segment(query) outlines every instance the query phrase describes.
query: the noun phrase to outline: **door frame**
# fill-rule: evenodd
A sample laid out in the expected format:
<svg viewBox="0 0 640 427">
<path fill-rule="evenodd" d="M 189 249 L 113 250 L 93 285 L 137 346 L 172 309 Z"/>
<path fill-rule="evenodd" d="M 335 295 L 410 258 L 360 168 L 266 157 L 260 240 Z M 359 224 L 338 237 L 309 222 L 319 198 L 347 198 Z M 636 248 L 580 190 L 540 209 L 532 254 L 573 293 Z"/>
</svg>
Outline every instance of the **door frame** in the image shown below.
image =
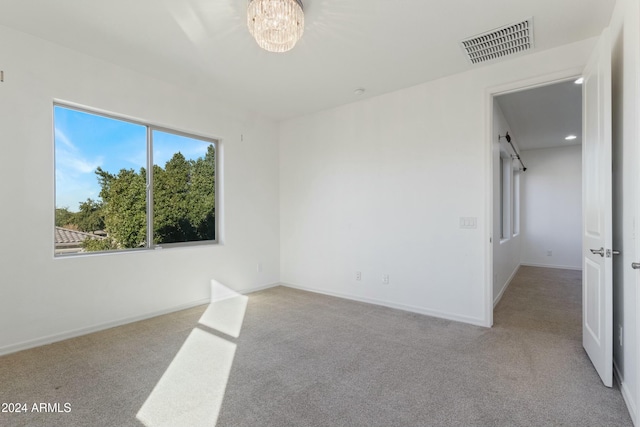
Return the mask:
<svg viewBox="0 0 640 427">
<path fill-rule="evenodd" d="M 583 67 L 574 67 L 565 70 L 513 82 L 490 87 L 485 90 L 485 185 L 487 196 L 485 200 L 485 228 L 488 232 L 485 249 L 485 277 L 484 308 L 483 325 L 490 328 L 493 324 L 493 268 L 494 264 L 493 249 L 493 232 L 494 216 L 493 201 L 494 197 L 493 186 L 493 171 L 494 165 L 492 152 L 495 139 L 493 133 L 493 114 L 494 98 L 500 95 L 549 85 L 577 79 L 583 72 Z"/>
<path fill-rule="evenodd" d="M 635 258 L 625 258 L 623 262 L 629 262 L 624 268 L 631 268 L 631 262 L 640 262 L 640 238 L 638 238 L 638 227 L 640 227 L 640 172 L 636 172 L 635 202 L 634 225 L 635 243 L 634 252 Z M 640 314 L 636 313 L 635 338 L 636 374 L 636 384 L 640 384 L 640 366 L 637 365 L 640 360 Z M 638 410 L 640 409 L 640 391 L 636 390 L 635 397 L 635 402 L 632 402 L 630 397 L 627 407 L 634 423 L 637 426 L 640 422 Z M 636 271 L 635 276 L 635 292 L 636 298 L 635 304 L 636 311 L 640 306 L 640 271 Z M 640 76 L 636 75 L 636 89 L 635 94 L 637 100 L 640 95 Z M 640 112 L 636 111 L 636 137 L 637 139 L 640 127 Z M 636 160 L 640 163 L 640 143 L 636 142 Z M 614 376 L 617 380 L 622 390 L 624 386 L 621 377 L 616 375 L 617 369 L 614 369 Z M 623 397 L 627 393 L 623 393 Z"/>
</svg>

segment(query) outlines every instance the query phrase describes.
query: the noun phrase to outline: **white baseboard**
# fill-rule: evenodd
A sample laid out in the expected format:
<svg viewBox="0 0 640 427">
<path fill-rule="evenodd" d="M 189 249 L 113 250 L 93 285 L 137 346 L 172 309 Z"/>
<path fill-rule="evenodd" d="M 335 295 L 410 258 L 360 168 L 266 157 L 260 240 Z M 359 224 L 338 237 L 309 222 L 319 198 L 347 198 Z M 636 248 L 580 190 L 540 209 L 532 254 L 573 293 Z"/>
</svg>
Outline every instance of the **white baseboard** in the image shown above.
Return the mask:
<svg viewBox="0 0 640 427">
<path fill-rule="evenodd" d="M 634 426 L 637 426 L 637 412 L 635 404 L 627 385 L 623 380 L 620 372 L 617 365 L 614 360 L 614 377 L 619 386 L 625 403 L 629 412 L 631 418 L 633 422 Z"/>
<path fill-rule="evenodd" d="M 207 298 L 163 309 L 125 318 L 59 333 L 21 342 L 16 344 L 0 347 L 0 356 L 65 340 L 127 324 L 175 312 L 210 303 L 210 298 Z M 280 283 L 271 283 L 240 290 L 236 291 L 243 294 L 251 293 L 277 286 Z"/>
<path fill-rule="evenodd" d="M 360 302 L 383 306 L 401 310 L 425 315 L 464 323 L 486 327 L 484 319 L 477 318 L 434 310 L 387 301 L 353 295 L 344 293 L 325 291 L 295 284 L 281 282 L 280 285 L 283 286 L 310 292 L 332 296 Z"/>
<path fill-rule="evenodd" d="M 507 280 L 505 284 L 502 288 L 498 295 L 494 297 L 493 307 L 495 308 L 496 306 L 503 296 L 513 279 L 516 275 L 520 268 L 520 265 L 518 265 Z"/>
<path fill-rule="evenodd" d="M 248 294 L 261 291 L 281 285 L 282 284 L 278 282 L 274 282 L 274 283 L 265 284 L 254 287 L 244 289 L 240 290 L 237 290 L 238 293 L 244 294 Z"/>
<path fill-rule="evenodd" d="M 571 266 L 559 265 L 544 264 L 538 263 L 533 263 L 523 262 L 519 265 L 522 266 L 526 266 L 537 267 L 550 268 L 561 269 L 574 270 L 581 271 L 582 267 Z"/>
<path fill-rule="evenodd" d="M 207 298 L 156 311 L 150 312 L 143 314 L 124 318 L 112 321 L 50 335 L 5 346 L 0 348 L 0 356 L 64 340 L 100 331 L 146 319 L 206 304 L 211 301 Z"/>
</svg>

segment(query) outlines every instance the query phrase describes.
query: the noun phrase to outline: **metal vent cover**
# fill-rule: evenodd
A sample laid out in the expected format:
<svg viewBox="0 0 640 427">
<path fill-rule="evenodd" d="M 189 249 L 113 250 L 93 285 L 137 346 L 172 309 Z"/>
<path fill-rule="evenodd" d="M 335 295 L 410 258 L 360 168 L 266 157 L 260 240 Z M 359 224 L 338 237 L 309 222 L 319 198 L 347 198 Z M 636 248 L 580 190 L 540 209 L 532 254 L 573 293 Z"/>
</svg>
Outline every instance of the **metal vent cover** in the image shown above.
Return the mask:
<svg viewBox="0 0 640 427">
<path fill-rule="evenodd" d="M 460 42 L 468 60 L 472 64 L 478 64 L 500 58 L 532 49 L 534 47 L 533 28 L 533 18 L 531 17 L 522 21 L 502 27 L 471 37 Z"/>
</svg>

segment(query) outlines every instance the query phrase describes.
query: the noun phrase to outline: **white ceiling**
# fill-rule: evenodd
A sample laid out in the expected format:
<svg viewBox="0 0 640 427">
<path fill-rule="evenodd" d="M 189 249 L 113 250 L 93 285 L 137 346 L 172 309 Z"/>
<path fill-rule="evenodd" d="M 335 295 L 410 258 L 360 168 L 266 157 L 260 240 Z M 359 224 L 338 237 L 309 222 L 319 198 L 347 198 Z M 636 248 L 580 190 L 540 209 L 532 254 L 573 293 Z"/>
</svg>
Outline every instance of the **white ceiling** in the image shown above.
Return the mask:
<svg viewBox="0 0 640 427">
<path fill-rule="evenodd" d="M 58 43 L 88 54 L 191 89 L 196 89 L 223 102 L 245 107 L 275 119 L 293 117 L 407 87 L 472 68 L 466 61 L 458 44 L 461 39 L 533 16 L 536 50 L 543 50 L 598 35 L 609 21 L 616 0 L 304 0 L 306 28 L 303 38 L 293 50 L 282 55 L 261 51 L 246 29 L 246 0 L 118 0 L 100 1 L 78 0 L 0 0 L 0 24 Z M 366 88 L 366 93 L 358 98 L 353 92 L 358 87 Z"/>
<path fill-rule="evenodd" d="M 522 150 L 527 150 L 581 144 L 582 140 L 582 85 L 576 84 L 573 80 L 565 82 L 502 95 L 495 98 L 503 113 L 511 129 L 512 140 Z M 576 135 L 576 139 L 572 141 L 564 140 L 567 135 Z"/>
</svg>

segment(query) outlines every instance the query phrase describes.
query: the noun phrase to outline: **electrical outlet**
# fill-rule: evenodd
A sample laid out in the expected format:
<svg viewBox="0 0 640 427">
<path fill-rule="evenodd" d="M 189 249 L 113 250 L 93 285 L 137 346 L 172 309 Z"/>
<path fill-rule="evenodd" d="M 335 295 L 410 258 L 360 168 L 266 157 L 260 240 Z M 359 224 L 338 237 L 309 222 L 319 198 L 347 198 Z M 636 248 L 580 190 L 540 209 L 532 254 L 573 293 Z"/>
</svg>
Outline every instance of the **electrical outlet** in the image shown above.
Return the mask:
<svg viewBox="0 0 640 427">
<path fill-rule="evenodd" d="M 355 280 L 357 281 L 361 281 L 362 279 L 362 275 L 360 271 L 356 271 L 355 274 Z"/>
<path fill-rule="evenodd" d="M 623 329 L 622 325 L 619 325 L 619 346 L 622 347 L 623 345 Z"/>
<path fill-rule="evenodd" d="M 389 282 L 389 275 L 387 274 L 383 274 L 382 277 L 382 283 L 385 284 L 389 284 L 390 280 Z"/>
<path fill-rule="evenodd" d="M 547 250 L 547 256 L 552 256 L 553 253 L 552 250 Z"/>
</svg>

